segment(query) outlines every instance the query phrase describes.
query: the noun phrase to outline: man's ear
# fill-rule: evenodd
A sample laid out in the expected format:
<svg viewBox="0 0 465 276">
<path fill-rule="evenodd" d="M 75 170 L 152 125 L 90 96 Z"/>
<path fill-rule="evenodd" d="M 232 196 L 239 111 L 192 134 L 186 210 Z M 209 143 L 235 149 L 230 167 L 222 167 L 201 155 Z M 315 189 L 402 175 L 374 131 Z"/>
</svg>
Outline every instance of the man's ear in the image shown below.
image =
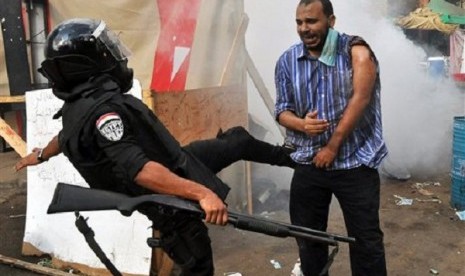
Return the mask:
<svg viewBox="0 0 465 276">
<path fill-rule="evenodd" d="M 331 28 L 334 28 L 336 20 L 336 19 L 335 15 L 331 15 L 328 19 L 329 25 Z"/>
</svg>

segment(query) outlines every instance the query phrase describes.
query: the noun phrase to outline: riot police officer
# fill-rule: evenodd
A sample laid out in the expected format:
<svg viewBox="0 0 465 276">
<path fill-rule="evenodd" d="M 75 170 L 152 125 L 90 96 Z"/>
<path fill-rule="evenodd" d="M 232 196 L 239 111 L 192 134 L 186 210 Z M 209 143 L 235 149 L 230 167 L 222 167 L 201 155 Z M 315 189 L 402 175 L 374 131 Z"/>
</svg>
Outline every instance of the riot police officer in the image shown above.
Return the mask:
<svg viewBox="0 0 465 276">
<path fill-rule="evenodd" d="M 150 193 L 170 194 L 197 201 L 206 214 L 205 222 L 221 225 L 226 224 L 228 216 L 224 201 L 230 188 L 214 174 L 234 162 L 242 159 L 284 166 L 294 166 L 284 148 L 271 145 L 255 139 L 243 127 L 237 127 L 220 134 L 214 139 L 193 142 L 182 148 L 153 113 L 139 100 L 125 93 L 132 87 L 133 71 L 127 65 L 130 52 L 102 20 L 78 18 L 65 21 L 55 27 L 47 38 L 45 58 L 39 70 L 50 82 L 55 96 L 63 100 L 64 104 L 58 116 L 62 116 L 63 128 L 44 149 L 37 149 L 17 163 L 16 169 L 40 163 L 62 151 L 91 187 L 119 192 L 134 196 Z M 147 207 L 141 210 L 154 222 L 154 228 L 160 230 L 163 248 L 182 269 L 184 275 L 214 275 L 213 260 L 207 228 L 200 219 L 180 214 L 167 216 Z"/>
</svg>

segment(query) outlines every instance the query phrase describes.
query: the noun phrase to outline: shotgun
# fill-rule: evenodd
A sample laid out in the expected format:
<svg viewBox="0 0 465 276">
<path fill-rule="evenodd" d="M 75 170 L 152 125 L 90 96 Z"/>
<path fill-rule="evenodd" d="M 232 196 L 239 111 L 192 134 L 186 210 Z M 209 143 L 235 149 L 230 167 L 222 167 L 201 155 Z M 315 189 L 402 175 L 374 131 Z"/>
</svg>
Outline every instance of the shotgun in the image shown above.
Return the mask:
<svg viewBox="0 0 465 276">
<path fill-rule="evenodd" d="M 155 206 L 165 213 L 183 212 L 200 218 L 204 218 L 204 212 L 196 202 L 169 195 L 157 194 L 151 194 L 134 197 L 119 193 L 104 190 L 89 188 L 63 183 L 58 183 L 55 190 L 52 201 L 46 213 L 50 214 L 66 212 L 91 211 L 112 210 L 118 210 L 123 216 L 130 216 L 140 205 L 151 204 Z M 337 246 L 338 241 L 350 243 L 355 243 L 355 238 L 325 232 L 281 222 L 274 221 L 263 218 L 228 211 L 228 223 L 239 229 L 255 232 L 277 237 L 291 237 L 309 239 L 318 242 L 327 243 L 328 245 Z"/>
</svg>

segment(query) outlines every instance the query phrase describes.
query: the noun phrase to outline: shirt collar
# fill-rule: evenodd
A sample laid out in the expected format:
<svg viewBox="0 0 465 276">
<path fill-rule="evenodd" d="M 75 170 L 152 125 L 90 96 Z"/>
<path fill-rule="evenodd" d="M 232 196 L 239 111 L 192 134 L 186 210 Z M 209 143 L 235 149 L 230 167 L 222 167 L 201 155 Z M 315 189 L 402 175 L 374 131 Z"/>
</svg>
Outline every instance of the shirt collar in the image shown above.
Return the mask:
<svg viewBox="0 0 465 276">
<path fill-rule="evenodd" d="M 308 52 L 306 49 L 306 48 L 302 41 L 301 43 L 298 44 L 297 49 L 298 54 L 297 56 L 297 60 L 299 61 L 304 59 L 317 60 L 317 58 L 312 57 Z"/>
</svg>

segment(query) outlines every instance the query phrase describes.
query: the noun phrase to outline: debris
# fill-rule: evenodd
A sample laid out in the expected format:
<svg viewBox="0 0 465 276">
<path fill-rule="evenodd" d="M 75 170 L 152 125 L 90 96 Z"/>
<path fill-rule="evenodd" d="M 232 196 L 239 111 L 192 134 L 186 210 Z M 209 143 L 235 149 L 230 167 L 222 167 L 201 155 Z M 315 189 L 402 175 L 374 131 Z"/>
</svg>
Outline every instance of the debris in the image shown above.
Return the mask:
<svg viewBox="0 0 465 276">
<path fill-rule="evenodd" d="M 425 188 L 425 187 L 430 186 L 438 186 L 442 185 L 438 182 L 428 182 L 418 183 L 418 182 L 416 183 L 411 185 L 411 187 L 417 189 L 420 194 L 427 196 L 434 196 L 434 193 L 426 189 Z"/>
<path fill-rule="evenodd" d="M 275 215 L 275 212 L 271 212 L 265 211 L 259 214 L 259 215 L 263 217 L 268 218 L 273 217 L 271 216 Z"/>
<path fill-rule="evenodd" d="M 281 266 L 279 262 L 275 260 L 270 260 L 270 262 L 273 266 L 275 269 L 281 269 Z"/>
<path fill-rule="evenodd" d="M 416 201 L 421 202 L 432 202 L 441 204 L 442 202 L 441 200 L 437 198 L 427 199 L 421 199 L 415 198 Z"/>
<path fill-rule="evenodd" d="M 441 186 L 440 182 L 428 182 L 430 181 L 421 183 L 418 182 L 412 185 L 414 187 L 418 189 L 418 188 L 422 188 L 428 186 Z"/>
<path fill-rule="evenodd" d="M 421 188 L 419 188 L 418 191 L 419 193 L 426 196 L 431 196 L 435 194 L 425 189 Z"/>
<path fill-rule="evenodd" d="M 20 215 L 10 215 L 9 217 L 10 219 L 17 218 L 25 217 L 27 215 L 23 214 L 18 214 Z"/>
<path fill-rule="evenodd" d="M 401 205 L 412 205 L 413 201 L 414 200 L 410 199 L 396 195 L 393 196 L 397 198 L 398 199 L 400 199 L 396 201 L 396 205 L 400 206 Z"/>
<path fill-rule="evenodd" d="M 289 276 L 304 276 L 301 270 L 300 258 L 299 258 L 294 266 L 293 270 L 291 271 L 291 275 Z"/>
<path fill-rule="evenodd" d="M 262 194 L 258 196 L 257 200 L 263 204 L 264 203 L 269 199 L 272 193 L 271 189 L 266 189 Z"/>
<path fill-rule="evenodd" d="M 226 276 L 242 276 L 242 274 L 238 272 L 227 272 L 222 275 Z"/>
<path fill-rule="evenodd" d="M 465 221 L 465 209 L 464 211 L 460 211 L 456 212 L 456 214 L 459 218 L 459 219 L 463 221 L 464 219 Z"/>
<path fill-rule="evenodd" d="M 47 267 L 51 268 L 52 266 L 52 262 L 51 258 L 42 258 L 42 260 L 41 258 L 37 264 L 38 265 L 45 267 Z"/>
<path fill-rule="evenodd" d="M 436 270 L 431 268 L 430 270 L 430 274 L 437 275 L 439 275 L 439 272 Z"/>
</svg>

